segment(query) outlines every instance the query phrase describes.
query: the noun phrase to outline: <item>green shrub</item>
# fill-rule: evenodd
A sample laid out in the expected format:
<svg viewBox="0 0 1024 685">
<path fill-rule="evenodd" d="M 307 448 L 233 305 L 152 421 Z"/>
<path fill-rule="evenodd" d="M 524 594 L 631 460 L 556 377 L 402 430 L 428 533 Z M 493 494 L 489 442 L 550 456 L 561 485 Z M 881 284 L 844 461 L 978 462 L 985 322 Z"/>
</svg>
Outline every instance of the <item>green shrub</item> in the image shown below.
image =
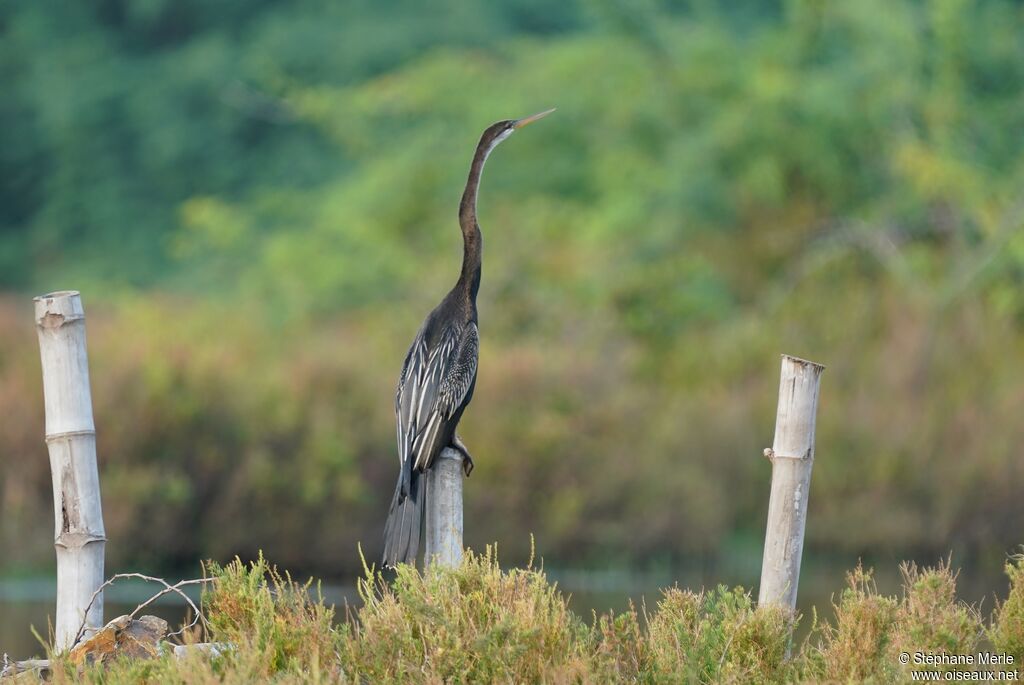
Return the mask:
<svg viewBox="0 0 1024 685">
<path fill-rule="evenodd" d="M 648 637 L 650 648 L 652 669 L 658 676 L 667 678 L 671 674 L 677 674 L 685 672 L 692 646 L 693 636 L 697 631 L 700 622 L 704 595 L 674 587 L 664 591 L 655 611 L 648 618 Z"/>
<path fill-rule="evenodd" d="M 797 620 L 779 607 L 764 607 L 756 610 L 749 594 L 741 588 L 719 587 L 713 591 L 697 594 L 675 588 L 665 591 L 656 611 L 650 618 L 647 638 L 652 656 L 651 660 L 654 679 L 659 682 L 779 682 L 786 679 L 790 667 L 785 660 L 791 632 Z"/>
<path fill-rule="evenodd" d="M 325 606 L 318 592 L 315 599 L 311 597 L 311 581 L 300 585 L 268 564 L 260 553 L 258 560 L 247 566 L 237 559 L 223 568 L 211 562 L 209 569 L 216 580 L 211 591 L 204 594 L 203 605 L 208 618 L 211 640 L 235 645 L 222 656 L 225 672 L 234 671 L 246 678 L 261 680 L 277 674 L 291 674 L 309 677 L 336 662 L 335 655 L 339 640 L 346 632 L 333 630 L 334 608 Z"/>
<path fill-rule="evenodd" d="M 914 653 L 962 655 L 976 653 L 983 630 L 981 618 L 975 609 L 956 598 L 956 573 L 952 572 L 948 561 L 921 570 L 913 562 L 900 565 L 903 577 L 904 597 L 898 609 L 890 659 L 895 663 L 900 652 Z M 941 669 L 958 667 L 937 666 Z"/>
<path fill-rule="evenodd" d="M 1010 590 L 1007 599 L 997 607 L 994 621 L 989 632 L 989 636 L 996 652 L 1013 655 L 1019 670 L 1024 662 L 1024 554 L 1013 556 L 1004 568 L 1010 580 Z"/>
<path fill-rule="evenodd" d="M 843 590 L 838 602 L 833 604 L 835 623 L 822 626 L 820 644 L 807 650 L 806 665 L 809 676 L 830 681 L 886 681 L 894 677 L 894 666 L 890 647 L 900 605 L 897 599 L 878 594 L 871 570 L 859 565 L 846 575 L 848 587 Z"/>
<path fill-rule="evenodd" d="M 468 552 L 460 568 L 430 568 L 424 573 L 402 564 L 390 579 L 369 568 L 358 585 L 363 604 L 335 626 L 333 610 L 311 595 L 311 583 L 299 585 L 259 558 L 251 564 L 208 565 L 214 581 L 202 600 L 209 628 L 203 638 L 232 645 L 217 657 L 196 652 L 181 660 L 168 655 L 149 661 L 118 660 L 79 669 L 57 655 L 51 680 L 56 683 L 341 683 L 789 683 L 800 682 L 894 683 L 907 681 L 908 673 L 899 664 L 899 652 L 975 654 L 983 628 L 976 609 L 956 599 L 956 576 L 947 562 L 923 570 L 904 564 L 904 595 L 899 599 L 878 594 L 871 571 L 859 565 L 847 575 L 847 586 L 834 604 L 835 620 L 812 626 L 810 636 L 787 657 L 797 618 L 779 607 L 756 607 L 745 589 L 721 587 L 697 593 L 675 587 L 664 591 L 655 611 L 638 613 L 634 606 L 619 614 L 596 615 L 589 627 L 569 610 L 566 598 L 539 568 L 501 570 L 491 547 L 482 554 Z M 1016 557 L 1006 566 L 1011 585 L 1008 599 L 997 607 L 988 633 L 994 648 L 1022 659 L 1024 628 L 1024 557 Z"/>
<path fill-rule="evenodd" d="M 650 673 L 650 650 L 643 633 L 635 607 L 631 603 L 629 610 L 618 615 L 610 613 L 595 618 L 592 631 L 591 676 L 599 682 L 648 682 Z"/>
<path fill-rule="evenodd" d="M 455 682 L 530 682 L 571 679 L 584 673 L 583 649 L 586 627 L 569 611 L 566 598 L 547 580 L 542 570 L 530 568 L 501 571 L 492 547 L 481 556 L 468 551 L 461 567 L 454 569 L 431 567 L 423 574 L 411 566 L 399 565 L 393 583 L 387 584 L 379 573 L 369 571 L 358 587 L 364 604 L 350 632 L 345 631 L 340 656 L 353 679 L 378 683 L 418 681 Z"/>
</svg>

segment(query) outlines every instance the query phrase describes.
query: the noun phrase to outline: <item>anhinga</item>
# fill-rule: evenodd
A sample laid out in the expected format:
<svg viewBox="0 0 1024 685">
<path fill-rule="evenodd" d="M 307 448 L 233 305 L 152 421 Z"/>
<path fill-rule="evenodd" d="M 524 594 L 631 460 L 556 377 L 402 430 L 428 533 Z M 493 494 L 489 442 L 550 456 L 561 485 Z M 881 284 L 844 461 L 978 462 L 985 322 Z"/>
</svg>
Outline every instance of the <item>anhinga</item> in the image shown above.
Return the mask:
<svg viewBox="0 0 1024 685">
<path fill-rule="evenodd" d="M 467 477 L 473 468 L 472 458 L 455 431 L 464 410 L 472 398 L 477 374 L 479 342 L 476 300 L 481 278 L 482 240 L 476 213 L 477 192 L 483 167 L 492 150 L 515 131 L 555 111 L 549 110 L 522 119 L 501 121 L 485 129 L 475 151 L 459 210 L 459 218 L 464 244 L 462 268 L 457 283 L 421 325 L 406 356 L 398 384 L 395 403 L 400 471 L 385 527 L 383 564 L 389 568 L 401 562 L 416 563 L 425 497 L 423 476 L 443 448 L 451 447 L 464 454 L 464 467 Z"/>
</svg>

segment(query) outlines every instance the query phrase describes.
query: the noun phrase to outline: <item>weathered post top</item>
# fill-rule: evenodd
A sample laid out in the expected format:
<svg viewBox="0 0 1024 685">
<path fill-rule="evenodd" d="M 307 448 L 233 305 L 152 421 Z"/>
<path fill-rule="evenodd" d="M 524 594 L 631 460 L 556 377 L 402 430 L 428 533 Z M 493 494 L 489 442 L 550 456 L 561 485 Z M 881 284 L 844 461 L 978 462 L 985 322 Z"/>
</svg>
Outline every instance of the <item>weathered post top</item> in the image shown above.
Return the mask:
<svg viewBox="0 0 1024 685">
<path fill-rule="evenodd" d="M 84 311 L 80 295 L 77 291 L 58 291 L 34 298 L 36 323 L 40 344 L 43 380 L 46 429 L 47 439 L 61 435 L 93 431 L 94 427 L 84 326 Z M 82 328 L 73 335 L 63 334 L 70 325 Z"/>
<path fill-rule="evenodd" d="M 79 291 L 70 290 L 66 291 L 57 291 L 42 295 L 34 298 L 37 323 L 51 327 L 59 326 L 66 319 L 79 319 L 84 318 L 84 312 Z M 52 320 L 53 325 L 44 324 L 44 320 L 49 313 L 57 318 Z"/>
<path fill-rule="evenodd" d="M 826 366 L 814 362 L 783 354 L 779 396 L 774 438 L 771 456 L 778 457 L 813 458 L 816 413 L 819 393 L 820 377 Z"/>
</svg>

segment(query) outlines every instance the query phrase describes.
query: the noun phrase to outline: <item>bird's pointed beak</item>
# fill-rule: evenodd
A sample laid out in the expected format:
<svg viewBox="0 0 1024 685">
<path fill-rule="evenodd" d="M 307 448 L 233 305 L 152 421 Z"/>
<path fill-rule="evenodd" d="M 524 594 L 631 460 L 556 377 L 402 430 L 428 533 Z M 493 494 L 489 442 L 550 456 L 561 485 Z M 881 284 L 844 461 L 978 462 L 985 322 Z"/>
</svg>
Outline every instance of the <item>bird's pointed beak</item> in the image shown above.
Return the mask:
<svg viewBox="0 0 1024 685">
<path fill-rule="evenodd" d="M 516 129 L 522 128 L 554 112 L 556 108 L 553 108 L 518 120 L 513 123 L 513 128 Z"/>
</svg>

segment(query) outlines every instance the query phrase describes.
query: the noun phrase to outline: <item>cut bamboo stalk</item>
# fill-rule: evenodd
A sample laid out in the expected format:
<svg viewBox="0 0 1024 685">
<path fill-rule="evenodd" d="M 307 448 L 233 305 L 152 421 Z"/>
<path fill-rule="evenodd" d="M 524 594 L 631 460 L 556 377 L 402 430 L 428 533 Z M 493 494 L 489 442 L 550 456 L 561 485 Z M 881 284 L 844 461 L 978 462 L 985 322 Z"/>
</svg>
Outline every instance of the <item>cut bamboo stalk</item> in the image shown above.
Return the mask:
<svg viewBox="0 0 1024 685">
<path fill-rule="evenodd" d="M 87 355 L 84 313 L 79 292 L 61 291 L 35 298 L 35 317 L 41 356 L 46 426 L 46 441 L 50 457 L 55 519 L 55 545 L 57 561 L 57 593 L 55 631 L 55 648 L 60 652 L 71 648 L 83 620 L 88 629 L 97 629 L 103 626 L 103 595 L 91 600 L 104 581 L 105 530 L 103 525 Z"/>
<path fill-rule="evenodd" d="M 444 448 L 427 472 L 426 529 L 425 564 L 437 564 L 453 568 L 461 564 L 463 552 L 463 454 L 451 448 Z"/>
<path fill-rule="evenodd" d="M 775 605 L 795 611 L 806 523 L 808 499 L 814 455 L 816 414 L 821 376 L 825 366 L 783 354 L 777 415 L 773 447 L 763 452 L 772 462 L 771 490 L 758 604 L 762 606 Z"/>
</svg>

